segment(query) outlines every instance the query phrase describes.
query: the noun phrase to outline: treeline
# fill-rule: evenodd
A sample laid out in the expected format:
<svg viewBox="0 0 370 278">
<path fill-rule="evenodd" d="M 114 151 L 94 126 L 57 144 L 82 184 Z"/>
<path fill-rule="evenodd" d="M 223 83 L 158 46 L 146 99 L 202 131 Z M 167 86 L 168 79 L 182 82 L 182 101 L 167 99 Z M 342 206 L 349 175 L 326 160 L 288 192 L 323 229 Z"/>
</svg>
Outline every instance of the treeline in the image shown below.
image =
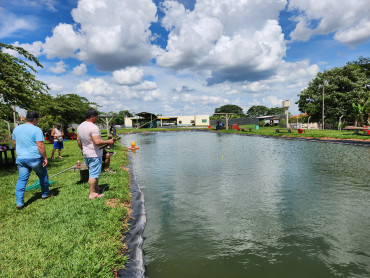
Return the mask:
<svg viewBox="0 0 370 278">
<path fill-rule="evenodd" d="M 228 104 L 230 105 L 225 105 L 218 108 L 216 108 L 214 114 L 209 118 L 214 119 L 223 118 L 222 114 L 221 116 L 217 115 L 217 113 L 232 113 L 229 118 L 235 118 L 254 117 L 270 115 L 281 115 L 285 113 L 285 109 L 281 107 L 273 107 L 269 108 L 265 106 L 261 105 L 258 105 L 252 106 L 244 113 L 242 108 L 236 105 Z"/>
<path fill-rule="evenodd" d="M 322 117 L 324 113 L 324 123 L 333 125 L 334 127 L 346 125 L 348 123 L 353 123 L 359 126 L 370 125 L 370 58 L 360 57 L 358 61 L 348 62 L 344 67 L 337 67 L 323 72 L 319 72 L 313 80 L 309 83 L 307 88 L 298 95 L 299 99 L 296 103 L 300 111 L 307 114 L 308 117 L 311 117 L 310 122 L 322 122 Z"/>
</svg>

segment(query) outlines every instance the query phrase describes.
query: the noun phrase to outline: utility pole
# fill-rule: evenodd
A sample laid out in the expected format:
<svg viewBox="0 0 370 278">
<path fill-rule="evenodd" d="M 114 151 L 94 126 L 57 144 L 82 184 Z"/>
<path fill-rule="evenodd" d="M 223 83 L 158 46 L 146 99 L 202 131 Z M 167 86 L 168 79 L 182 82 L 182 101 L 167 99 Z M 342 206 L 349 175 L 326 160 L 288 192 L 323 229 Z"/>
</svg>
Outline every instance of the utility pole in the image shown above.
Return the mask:
<svg viewBox="0 0 370 278">
<path fill-rule="evenodd" d="M 17 126 L 16 119 L 16 112 L 15 105 L 13 105 L 13 114 L 14 128 Z"/>
<path fill-rule="evenodd" d="M 324 126 L 324 120 L 325 116 L 324 112 L 325 100 L 324 101 L 325 95 L 325 83 L 328 81 L 324 80 L 323 85 L 322 101 L 322 127 L 323 131 L 325 129 Z"/>
</svg>

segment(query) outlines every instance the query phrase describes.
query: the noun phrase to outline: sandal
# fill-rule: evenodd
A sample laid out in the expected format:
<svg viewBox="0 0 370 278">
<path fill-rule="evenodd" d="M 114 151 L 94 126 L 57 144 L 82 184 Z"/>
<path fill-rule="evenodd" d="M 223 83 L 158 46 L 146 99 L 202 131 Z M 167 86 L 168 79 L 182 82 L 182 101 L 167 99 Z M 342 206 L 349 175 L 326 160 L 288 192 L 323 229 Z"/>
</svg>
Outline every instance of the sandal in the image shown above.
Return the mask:
<svg viewBox="0 0 370 278">
<path fill-rule="evenodd" d="M 106 196 L 103 194 L 96 194 L 95 196 L 91 197 L 89 197 L 89 199 L 93 199 L 102 197 Z"/>
</svg>

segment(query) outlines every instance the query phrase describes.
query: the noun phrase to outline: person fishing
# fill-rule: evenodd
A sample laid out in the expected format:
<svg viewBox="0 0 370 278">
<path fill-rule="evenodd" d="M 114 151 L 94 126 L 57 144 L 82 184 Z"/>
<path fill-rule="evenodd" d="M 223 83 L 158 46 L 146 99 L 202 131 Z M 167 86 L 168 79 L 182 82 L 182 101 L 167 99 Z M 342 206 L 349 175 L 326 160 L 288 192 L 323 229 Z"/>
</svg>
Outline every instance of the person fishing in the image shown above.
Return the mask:
<svg viewBox="0 0 370 278">
<path fill-rule="evenodd" d="M 19 177 L 16 186 L 15 194 L 16 196 L 16 205 L 18 210 L 23 209 L 24 207 L 24 194 L 29 177 L 32 170 L 36 173 L 40 180 L 41 192 L 41 198 L 46 199 L 52 196 L 49 191 L 49 180 L 46 166 L 48 165 L 48 161 L 45 149 L 43 131 L 37 126 L 39 119 L 39 114 L 35 111 L 29 111 L 26 116 L 26 123 L 18 126 L 14 129 L 12 136 L 14 148 L 16 148 L 17 156 L 16 162 L 19 173 Z"/>
<path fill-rule="evenodd" d="M 108 144 L 112 144 L 116 141 L 114 139 L 102 140 L 99 127 L 95 124 L 98 120 L 98 112 L 94 109 L 91 108 L 86 111 L 86 120 L 78 126 L 77 131 L 77 141 L 78 145 L 81 150 L 86 164 L 89 169 L 89 177 L 88 184 L 89 182 L 90 191 L 89 198 L 92 199 L 97 198 L 105 196 L 99 193 L 99 188 L 98 183 L 101 172 L 102 166 L 102 161 L 103 151 L 100 147 Z"/>
</svg>

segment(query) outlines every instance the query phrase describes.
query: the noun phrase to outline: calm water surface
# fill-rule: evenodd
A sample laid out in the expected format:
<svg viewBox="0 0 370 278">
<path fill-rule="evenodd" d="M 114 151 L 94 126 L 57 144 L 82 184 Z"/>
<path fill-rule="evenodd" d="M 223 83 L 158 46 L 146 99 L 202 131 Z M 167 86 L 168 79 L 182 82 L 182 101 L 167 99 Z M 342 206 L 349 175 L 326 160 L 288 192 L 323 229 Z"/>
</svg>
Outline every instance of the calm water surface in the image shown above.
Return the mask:
<svg viewBox="0 0 370 278">
<path fill-rule="evenodd" d="M 134 156 L 133 161 L 138 181 L 144 194 L 148 221 L 144 234 L 144 248 L 147 271 L 146 276 L 152 278 L 243 277 L 370 277 L 370 148 L 344 145 L 197 132 L 129 134 L 121 139 L 128 147 L 130 141 L 135 141 L 140 149 Z"/>
</svg>

